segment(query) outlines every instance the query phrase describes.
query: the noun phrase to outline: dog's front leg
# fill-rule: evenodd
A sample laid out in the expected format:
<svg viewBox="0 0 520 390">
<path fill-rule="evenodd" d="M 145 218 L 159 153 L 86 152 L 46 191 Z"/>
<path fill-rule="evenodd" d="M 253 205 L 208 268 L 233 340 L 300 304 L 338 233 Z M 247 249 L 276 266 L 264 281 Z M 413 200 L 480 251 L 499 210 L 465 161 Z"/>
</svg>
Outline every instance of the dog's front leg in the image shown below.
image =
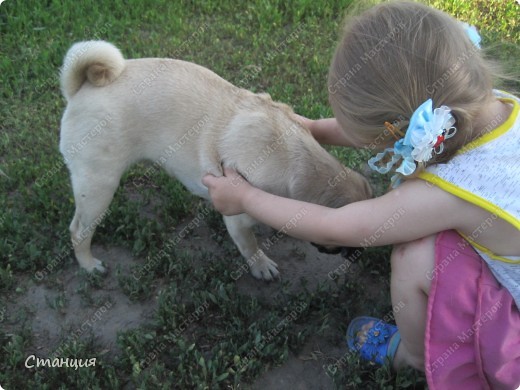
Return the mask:
<svg viewBox="0 0 520 390">
<path fill-rule="evenodd" d="M 253 232 L 252 227 L 256 224 L 255 220 L 246 214 L 231 216 L 224 216 L 224 221 L 230 235 L 237 246 L 240 252 L 245 258 L 252 274 L 255 278 L 270 281 L 279 276 L 279 272 L 277 268 L 277 264 L 268 257 L 265 254 L 258 246 L 256 238 Z"/>
</svg>

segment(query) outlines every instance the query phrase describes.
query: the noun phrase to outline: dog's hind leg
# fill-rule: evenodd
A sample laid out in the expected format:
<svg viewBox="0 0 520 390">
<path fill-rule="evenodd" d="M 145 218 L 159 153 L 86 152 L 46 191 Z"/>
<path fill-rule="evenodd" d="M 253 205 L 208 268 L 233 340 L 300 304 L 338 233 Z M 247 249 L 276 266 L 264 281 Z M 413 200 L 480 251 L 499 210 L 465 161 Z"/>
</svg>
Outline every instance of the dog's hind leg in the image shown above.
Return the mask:
<svg viewBox="0 0 520 390">
<path fill-rule="evenodd" d="M 230 235 L 237 246 L 240 252 L 245 258 L 252 274 L 255 278 L 270 281 L 279 276 L 279 272 L 277 268 L 277 264 L 268 257 L 265 254 L 258 246 L 256 238 L 253 232 L 252 227 L 256 224 L 255 220 L 246 214 L 231 216 L 224 216 L 224 221 Z"/>
<path fill-rule="evenodd" d="M 96 228 L 108 212 L 108 207 L 119 184 L 121 174 L 115 174 L 111 168 L 104 171 L 106 172 L 88 170 L 81 172 L 75 172 L 72 176 L 72 181 L 76 208 L 74 217 L 71 223 L 70 228 L 72 243 L 75 255 L 81 267 L 90 272 L 97 270 L 103 272 L 105 271 L 101 261 L 94 258 L 91 252 L 91 240 Z"/>
</svg>

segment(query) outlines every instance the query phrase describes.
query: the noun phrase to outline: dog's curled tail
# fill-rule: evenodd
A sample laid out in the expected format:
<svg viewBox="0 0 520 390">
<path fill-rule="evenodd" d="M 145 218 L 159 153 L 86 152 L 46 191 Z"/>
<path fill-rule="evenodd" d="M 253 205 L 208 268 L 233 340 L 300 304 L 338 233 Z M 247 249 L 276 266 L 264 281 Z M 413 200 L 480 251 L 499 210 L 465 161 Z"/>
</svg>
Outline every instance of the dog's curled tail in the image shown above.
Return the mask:
<svg viewBox="0 0 520 390">
<path fill-rule="evenodd" d="M 69 100 L 77 93 L 86 79 L 92 84 L 99 87 L 106 86 L 118 78 L 125 68 L 125 61 L 120 51 L 115 46 L 108 42 L 104 41 L 83 41 L 75 44 L 69 49 L 65 57 L 63 66 L 61 70 L 60 79 L 61 89 L 64 97 Z"/>
</svg>

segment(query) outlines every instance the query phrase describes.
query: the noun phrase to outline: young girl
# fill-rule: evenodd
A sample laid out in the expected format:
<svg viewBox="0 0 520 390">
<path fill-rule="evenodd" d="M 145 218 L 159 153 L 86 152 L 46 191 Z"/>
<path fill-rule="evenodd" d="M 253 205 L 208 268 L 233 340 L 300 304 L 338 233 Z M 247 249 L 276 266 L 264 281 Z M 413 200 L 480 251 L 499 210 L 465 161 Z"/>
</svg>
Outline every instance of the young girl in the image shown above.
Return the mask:
<svg viewBox="0 0 520 390">
<path fill-rule="evenodd" d="M 223 177 L 206 176 L 203 180 L 217 209 L 227 215 L 245 213 L 279 230 L 295 215 L 305 210 L 305 215 L 287 233 L 297 238 L 331 246 L 359 246 L 361 242 L 382 245 L 394 244 L 392 255 L 391 295 L 397 327 L 369 317 L 356 318 L 348 327 L 347 338 L 349 347 L 365 358 L 380 363 L 390 359 L 394 368 L 409 366 L 425 371 L 430 389 L 516 389 L 520 384 L 520 130 L 519 101 L 516 97 L 492 90 L 489 66 L 478 51 L 478 33 L 446 14 L 418 3 L 392 2 L 378 5 L 348 23 L 331 65 L 329 77 L 330 100 L 336 119 L 304 120 L 319 142 L 384 150 L 369 161 L 370 166 L 381 173 L 392 172 L 393 189 L 381 197 L 333 209 L 275 196 L 253 187 L 244 180 L 237 186 L 237 173 L 227 168 Z M 389 220 L 398 210 L 400 219 L 389 225 Z"/>
</svg>

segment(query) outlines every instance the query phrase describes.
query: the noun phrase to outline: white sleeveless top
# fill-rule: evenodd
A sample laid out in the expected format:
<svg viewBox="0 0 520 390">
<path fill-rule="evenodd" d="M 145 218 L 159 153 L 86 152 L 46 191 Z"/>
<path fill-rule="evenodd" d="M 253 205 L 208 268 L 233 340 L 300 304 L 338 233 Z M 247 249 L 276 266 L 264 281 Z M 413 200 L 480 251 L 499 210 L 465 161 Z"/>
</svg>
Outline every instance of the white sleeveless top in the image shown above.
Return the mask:
<svg viewBox="0 0 520 390">
<path fill-rule="evenodd" d="M 514 107 L 508 119 L 498 127 L 490 123 L 490 129 L 495 129 L 474 140 L 461 149 L 451 160 L 444 164 L 438 164 L 427 167 L 425 171 L 420 173 L 419 177 L 435 185 L 492 213 L 491 217 L 487 219 L 469 236 L 464 236 L 473 247 L 486 262 L 496 278 L 514 297 L 517 306 L 520 310 L 520 256 L 498 256 L 474 241 L 482 231 L 492 226 L 493 220 L 500 218 L 505 220 L 520 230 L 520 117 L 519 113 L 520 99 L 512 95 L 498 91 L 494 91 L 496 96 L 502 101 Z M 496 124 L 504 119 L 496 117 Z"/>
</svg>

